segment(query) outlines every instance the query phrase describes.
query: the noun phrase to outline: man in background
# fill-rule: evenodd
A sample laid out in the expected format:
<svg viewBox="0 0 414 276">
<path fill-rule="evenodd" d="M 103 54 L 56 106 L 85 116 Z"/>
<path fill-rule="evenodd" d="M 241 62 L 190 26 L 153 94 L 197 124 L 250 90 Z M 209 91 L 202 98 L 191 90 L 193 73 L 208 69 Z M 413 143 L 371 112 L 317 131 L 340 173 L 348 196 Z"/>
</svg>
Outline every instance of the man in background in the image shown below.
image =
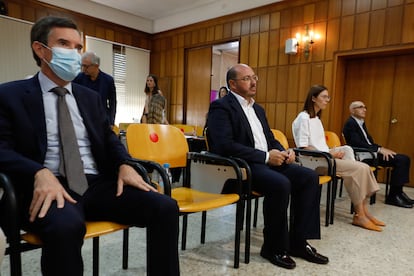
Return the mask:
<svg viewBox="0 0 414 276">
<path fill-rule="evenodd" d="M 111 125 L 114 125 L 116 112 L 116 90 L 113 77 L 105 73 L 99 69 L 100 63 L 100 59 L 95 53 L 91 52 L 85 52 L 82 56 L 82 72 L 77 76 L 73 82 L 78 83 L 98 92 L 100 94 L 103 104 L 105 108 L 108 119 Z"/>
<path fill-rule="evenodd" d="M 383 166 L 392 166 L 392 170 L 390 184 L 390 190 L 385 202 L 387 204 L 407 208 L 413 208 L 414 201 L 403 192 L 403 188 L 404 184 L 409 183 L 410 167 L 410 158 L 406 155 L 402 154 L 398 154 L 392 150 L 375 143 L 371 135 L 369 134 L 364 121 L 366 116 L 366 105 L 361 101 L 355 101 L 350 104 L 349 110 L 351 115 L 344 125 L 343 132 L 345 138 L 348 145 L 355 147 L 366 148 L 378 154 L 378 165 Z"/>
</svg>

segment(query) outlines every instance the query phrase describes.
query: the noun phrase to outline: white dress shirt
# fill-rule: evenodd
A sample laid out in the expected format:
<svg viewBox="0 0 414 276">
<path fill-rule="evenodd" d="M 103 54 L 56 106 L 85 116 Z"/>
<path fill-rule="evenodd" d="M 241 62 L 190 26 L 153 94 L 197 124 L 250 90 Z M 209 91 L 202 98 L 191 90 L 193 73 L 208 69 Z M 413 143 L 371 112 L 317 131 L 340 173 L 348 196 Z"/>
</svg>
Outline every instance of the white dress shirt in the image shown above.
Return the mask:
<svg viewBox="0 0 414 276">
<path fill-rule="evenodd" d="M 51 170 L 55 175 L 59 175 L 58 171 L 60 159 L 60 146 L 58 126 L 57 107 L 57 96 L 54 92 L 48 92 L 53 88 L 58 86 L 40 71 L 39 74 L 39 80 L 42 92 L 43 102 L 45 114 L 47 137 L 47 149 L 44 164 L 44 166 Z M 70 92 L 64 97 L 68 106 L 75 131 L 85 174 L 98 174 L 98 170 L 91 151 L 89 138 L 75 99 L 72 93 L 72 85 L 70 83 L 64 87 Z"/>
<path fill-rule="evenodd" d="M 247 118 L 250 125 L 254 140 L 255 148 L 256 149 L 264 151 L 266 154 L 265 163 L 267 163 L 269 158 L 268 147 L 266 138 L 264 134 L 263 127 L 254 110 L 253 106 L 255 102 L 253 98 L 249 102 L 244 98 L 236 93 L 230 91 L 237 99 L 241 106 Z"/>
<path fill-rule="evenodd" d="M 365 120 L 357 118 L 353 116 L 351 116 L 355 119 L 359 126 L 362 131 L 363 134 L 365 138 L 369 145 L 371 145 L 372 144 L 368 138 L 367 134 L 364 129 L 363 127 L 364 121 Z"/>
</svg>

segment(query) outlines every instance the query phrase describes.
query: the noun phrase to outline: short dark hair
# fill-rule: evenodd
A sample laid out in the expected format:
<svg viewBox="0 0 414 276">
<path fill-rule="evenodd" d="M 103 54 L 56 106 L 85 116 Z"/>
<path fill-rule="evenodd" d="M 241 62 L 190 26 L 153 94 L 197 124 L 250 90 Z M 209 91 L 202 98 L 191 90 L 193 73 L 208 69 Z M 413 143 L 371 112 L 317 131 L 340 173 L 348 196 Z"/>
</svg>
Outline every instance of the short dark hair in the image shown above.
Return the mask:
<svg viewBox="0 0 414 276">
<path fill-rule="evenodd" d="M 237 77 L 238 70 L 237 72 L 236 67 L 237 66 L 235 66 L 231 67 L 227 72 L 226 77 L 227 88 L 228 86 L 230 89 L 230 85 L 229 81 L 233 79 L 236 79 Z"/>
<path fill-rule="evenodd" d="M 56 27 L 69 28 L 77 30 L 79 33 L 77 26 L 71 19 L 67 18 L 55 17 L 51 16 L 47 16 L 40 19 L 34 24 L 31 30 L 31 46 L 34 41 L 38 41 L 44 44 L 44 45 L 48 45 L 48 38 L 52 29 Z M 41 62 L 40 58 L 36 54 L 32 49 L 34 59 L 35 59 L 38 66 L 40 66 Z"/>
<path fill-rule="evenodd" d="M 319 112 L 315 114 L 314 103 L 312 99 L 314 98 L 312 97 L 318 97 L 321 92 L 328 89 L 325 86 L 321 85 L 313 85 L 309 90 L 306 100 L 305 99 L 303 110 L 307 112 L 311 116 L 309 117 L 313 118 L 316 116 L 321 117 L 321 110 L 317 111 Z"/>
</svg>

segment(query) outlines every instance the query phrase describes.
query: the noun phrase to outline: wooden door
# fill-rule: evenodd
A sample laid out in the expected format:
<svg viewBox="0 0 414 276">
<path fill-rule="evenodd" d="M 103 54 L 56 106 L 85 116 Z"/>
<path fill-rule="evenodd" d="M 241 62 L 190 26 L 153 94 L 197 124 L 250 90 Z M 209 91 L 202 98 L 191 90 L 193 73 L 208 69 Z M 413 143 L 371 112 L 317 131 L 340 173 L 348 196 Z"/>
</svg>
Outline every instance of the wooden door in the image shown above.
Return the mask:
<svg viewBox="0 0 414 276">
<path fill-rule="evenodd" d="M 356 100 L 362 100 L 367 106 L 367 112 L 366 123 L 371 134 L 374 138 L 375 142 L 399 153 L 407 154 L 414 161 L 414 149 L 410 140 L 414 133 L 414 83 L 412 80 L 412 65 L 414 61 L 414 54 L 374 57 L 369 57 L 347 60 L 346 65 L 346 70 L 343 109 L 343 122 L 349 117 L 349 103 Z M 412 168 L 410 177 L 411 183 L 410 187 L 414 185 L 414 173 Z"/>
<path fill-rule="evenodd" d="M 187 124 L 199 126 L 204 126 L 210 102 L 211 77 L 212 63 L 212 51 L 211 47 L 204 47 L 206 48 L 188 49 L 186 53 L 186 64 L 185 87 L 185 97 L 186 101 L 185 116 L 185 123 Z"/>
</svg>

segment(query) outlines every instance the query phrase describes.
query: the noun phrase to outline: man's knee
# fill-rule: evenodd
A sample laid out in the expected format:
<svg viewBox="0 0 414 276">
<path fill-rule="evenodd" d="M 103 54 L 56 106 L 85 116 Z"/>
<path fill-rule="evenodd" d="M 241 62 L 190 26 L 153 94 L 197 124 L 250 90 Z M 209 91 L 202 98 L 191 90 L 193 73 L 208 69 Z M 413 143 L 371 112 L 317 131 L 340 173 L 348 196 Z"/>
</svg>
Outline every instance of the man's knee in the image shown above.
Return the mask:
<svg viewBox="0 0 414 276">
<path fill-rule="evenodd" d="M 59 208 L 52 214 L 45 217 L 43 222 L 39 221 L 42 228 L 42 239 L 47 240 L 52 240 L 56 241 L 61 239 L 72 240 L 78 240 L 83 239 L 86 232 L 86 228 L 85 221 L 82 215 L 76 212 L 73 212 L 73 209 L 69 210 L 64 208 L 60 209 Z"/>
</svg>

